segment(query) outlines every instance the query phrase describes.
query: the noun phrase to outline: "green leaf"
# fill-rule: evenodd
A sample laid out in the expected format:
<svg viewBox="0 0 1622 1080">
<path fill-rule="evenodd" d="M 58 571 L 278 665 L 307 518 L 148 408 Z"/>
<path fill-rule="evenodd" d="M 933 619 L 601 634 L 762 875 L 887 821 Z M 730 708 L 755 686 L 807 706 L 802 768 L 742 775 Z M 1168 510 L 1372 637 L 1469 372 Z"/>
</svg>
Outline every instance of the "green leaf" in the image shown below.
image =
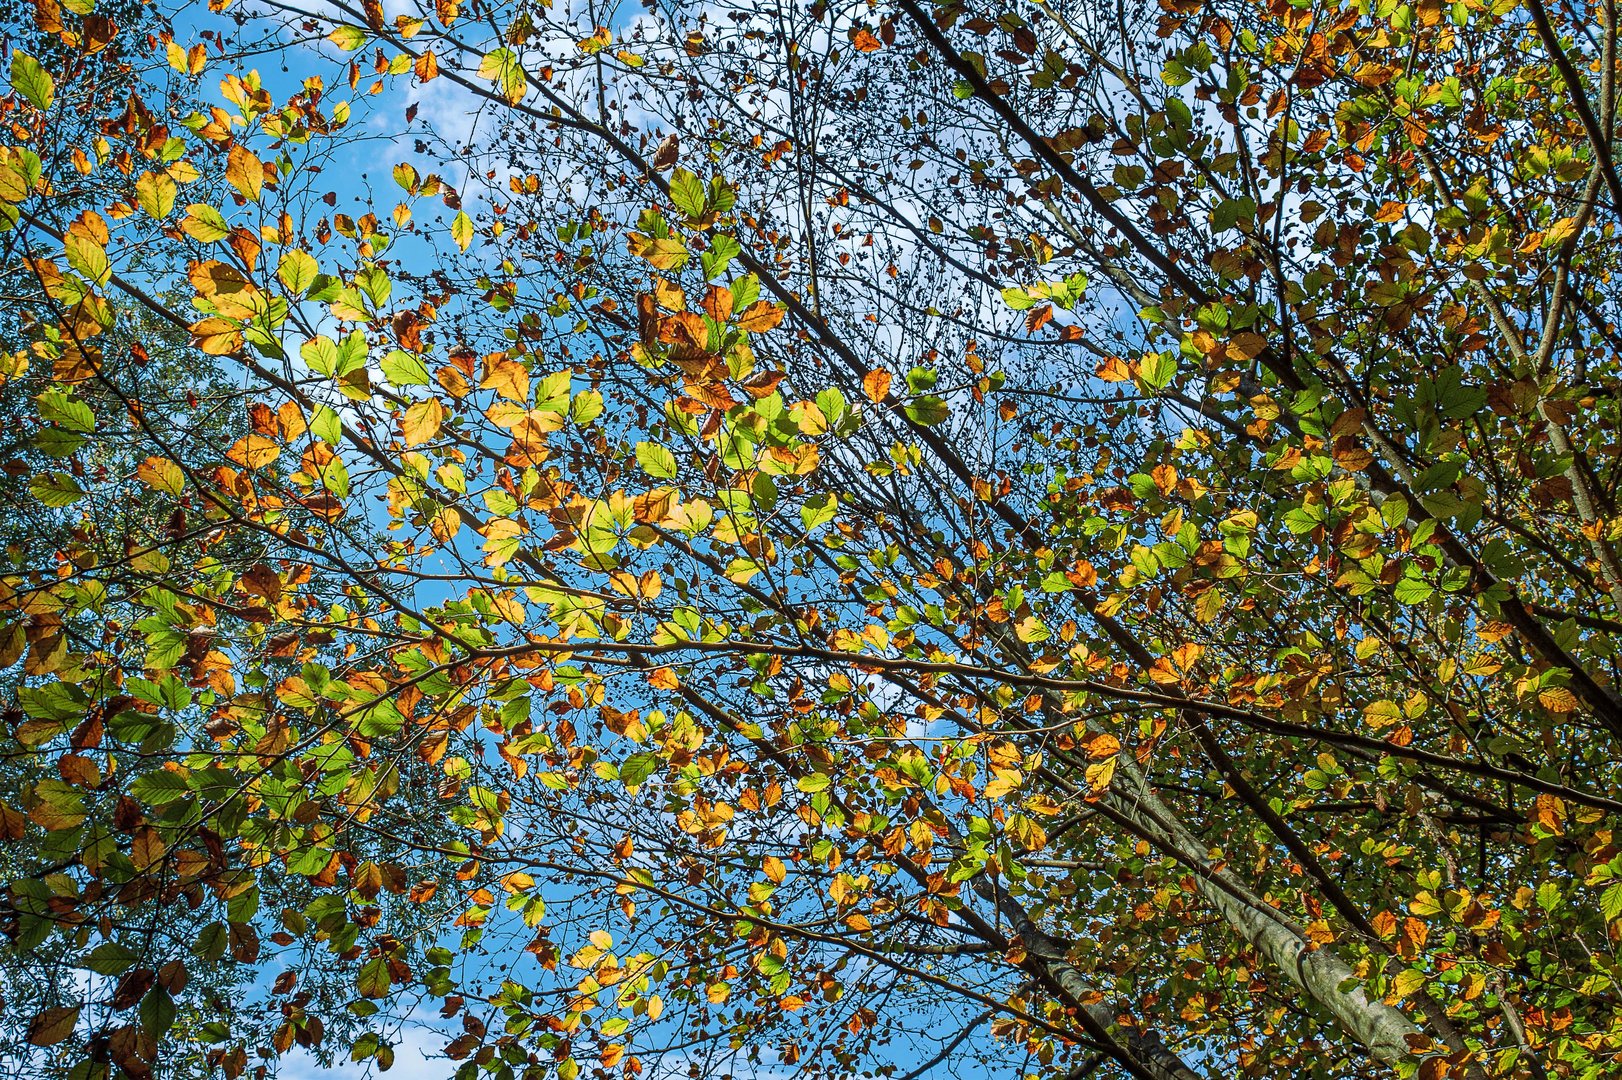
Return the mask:
<svg viewBox="0 0 1622 1080">
<path fill-rule="evenodd" d="M 110 976 L 118 975 L 134 965 L 139 958 L 139 954 L 123 944 L 109 941 L 99 946 L 85 958 L 85 966 L 91 970 L 103 975 Z"/>
<path fill-rule="evenodd" d="M 313 415 L 310 424 L 310 429 L 312 433 L 330 446 L 335 446 L 341 441 L 342 435 L 341 421 L 336 412 L 326 405 L 319 405 Z"/>
<path fill-rule="evenodd" d="M 312 371 L 325 376 L 331 376 L 335 373 L 338 362 L 338 349 L 336 343 L 323 334 L 302 344 L 299 354 Z"/>
<path fill-rule="evenodd" d="M 319 268 L 315 259 L 305 251 L 295 249 L 285 252 L 278 263 L 277 278 L 289 292 L 301 295 L 314 283 L 319 273 Z"/>
<path fill-rule="evenodd" d="M 34 57 L 24 52 L 13 52 L 10 73 L 11 88 L 39 109 L 48 109 L 54 100 L 55 84 L 51 76 Z"/>
<path fill-rule="evenodd" d="M 75 453 L 85 445 L 86 440 L 83 435 L 76 432 L 53 427 L 43 429 L 32 438 L 32 446 L 48 456 L 65 459 Z"/>
<path fill-rule="evenodd" d="M 339 25 L 334 28 L 327 38 L 344 51 L 355 51 L 364 46 L 369 36 L 365 29 L 357 26 L 349 25 Z"/>
<path fill-rule="evenodd" d="M 131 785 L 131 795 L 152 806 L 162 806 L 190 797 L 193 793 L 187 776 L 178 772 L 160 770 L 140 776 Z"/>
<path fill-rule="evenodd" d="M 1616 882 L 1607 887 L 1601 897 L 1600 903 L 1601 911 L 1607 921 L 1613 921 L 1622 915 L 1622 882 Z"/>
<path fill-rule="evenodd" d="M 356 284 L 359 289 L 372 303 L 374 309 L 381 309 L 386 306 L 392 292 L 392 284 L 386 272 L 376 266 L 367 266 L 356 273 Z"/>
<path fill-rule="evenodd" d="M 629 787 L 638 786 L 652 776 L 658 766 L 658 757 L 652 753 L 644 752 L 629 756 L 620 766 L 619 773 L 621 782 Z"/>
<path fill-rule="evenodd" d="M 1254 200 L 1248 197 L 1243 197 L 1236 199 L 1225 199 L 1217 205 L 1211 216 L 1211 229 L 1218 233 L 1230 230 L 1242 223 L 1252 221 L 1256 212 L 1256 205 Z"/>
<path fill-rule="evenodd" d="M 823 791 L 829 787 L 832 779 L 827 773 L 814 773 L 801 778 L 796 784 L 797 790 L 808 794 Z"/>
<path fill-rule="evenodd" d="M 224 239 L 230 235 L 230 227 L 219 210 L 209 204 L 198 203 L 187 206 L 187 216 L 182 223 L 184 230 L 195 239 L 203 243 L 214 243 Z"/>
<path fill-rule="evenodd" d="M 65 507 L 85 497 L 86 493 L 72 476 L 63 472 L 55 471 L 37 474 L 31 479 L 29 487 L 32 495 L 47 506 L 55 508 Z"/>
<path fill-rule="evenodd" d="M 904 406 L 904 410 L 909 419 L 923 426 L 935 426 L 945 421 L 949 415 L 950 409 L 944 399 L 936 395 L 923 395 L 912 400 Z"/>
<path fill-rule="evenodd" d="M 838 508 L 838 497 L 832 493 L 826 493 L 809 498 L 800 510 L 803 525 L 808 532 L 831 520 L 836 516 Z"/>
<path fill-rule="evenodd" d="M 451 229 L 453 238 L 461 250 L 465 252 L 471 244 L 474 233 L 474 227 L 471 219 L 465 211 L 458 211 L 452 223 Z"/>
<path fill-rule="evenodd" d="M 670 450 L 659 444 L 644 441 L 638 443 L 635 450 L 636 460 L 645 473 L 658 479 L 669 479 L 675 477 L 677 470 L 677 462 Z"/>
<path fill-rule="evenodd" d="M 1434 590 L 1430 584 L 1418 578 L 1404 577 L 1397 582 L 1394 589 L 1394 595 L 1398 602 L 1407 605 L 1416 605 L 1424 602 L 1431 596 Z"/>
<path fill-rule="evenodd" d="M 383 957 L 376 957 L 364 964 L 356 976 L 356 990 L 365 998 L 381 998 L 388 995 L 391 980 L 388 973 L 387 962 Z"/>
<path fill-rule="evenodd" d="M 139 1011 L 142 1026 L 153 1040 L 161 1039 L 172 1026 L 176 1018 L 177 1010 L 173 1000 L 167 991 L 160 986 L 150 990 L 142 1000 Z"/>
<path fill-rule="evenodd" d="M 696 219 L 703 216 L 706 204 L 704 185 L 695 174 L 684 168 L 678 167 L 671 173 L 670 184 L 670 195 L 673 205 L 689 217 Z"/>
<path fill-rule="evenodd" d="M 602 396 L 598 391 L 588 390 L 575 395 L 570 406 L 570 416 L 577 425 L 583 427 L 589 425 L 604 412 L 604 404 Z"/>
<path fill-rule="evenodd" d="M 1163 389 L 1171 383 L 1177 372 L 1177 363 L 1175 357 L 1168 353 L 1151 353 L 1144 356 L 1140 363 L 1139 374 L 1141 381 L 1148 387 L 1156 390 Z"/>
<path fill-rule="evenodd" d="M 742 249 L 738 242 L 732 237 L 724 234 L 718 234 L 711 237 L 709 250 L 702 253 L 699 259 L 707 280 L 713 280 L 720 276 L 731 262 L 741 253 Z"/>
<path fill-rule="evenodd" d="M 522 100 L 527 91 L 527 76 L 515 53 L 508 48 L 499 48 L 485 55 L 478 70 L 479 76 L 495 83 L 509 103 L 515 104 Z"/>
<path fill-rule="evenodd" d="M 389 383 L 398 387 L 430 384 L 430 376 L 425 365 L 421 360 L 402 350 L 397 349 L 390 352 L 381 363 L 382 372 Z"/>
<path fill-rule="evenodd" d="M 1013 310 L 1025 310 L 1034 307 L 1036 302 L 1022 287 L 1012 286 L 1003 289 L 1001 295 L 1006 304 Z"/>
<path fill-rule="evenodd" d="M 40 394 L 36 400 L 42 419 L 75 432 L 87 433 L 95 429 L 95 417 L 88 405 L 58 388 L 52 388 Z"/>
</svg>

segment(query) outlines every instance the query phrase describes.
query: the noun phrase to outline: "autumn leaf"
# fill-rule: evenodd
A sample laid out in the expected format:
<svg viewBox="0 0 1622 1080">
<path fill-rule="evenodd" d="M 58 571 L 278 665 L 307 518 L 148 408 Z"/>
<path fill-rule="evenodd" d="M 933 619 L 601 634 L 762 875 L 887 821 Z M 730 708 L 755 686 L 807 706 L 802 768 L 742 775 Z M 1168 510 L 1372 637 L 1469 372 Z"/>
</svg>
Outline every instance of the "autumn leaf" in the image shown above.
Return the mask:
<svg viewBox="0 0 1622 1080">
<path fill-rule="evenodd" d="M 184 473 L 178 465 L 165 458 L 150 455 L 137 467 L 136 475 L 141 482 L 154 489 L 177 497 L 184 492 L 186 481 Z"/>
<path fill-rule="evenodd" d="M 784 313 L 783 309 L 771 303 L 762 301 L 749 306 L 738 316 L 737 324 L 740 328 L 753 333 L 763 333 L 776 327 L 782 320 Z"/>
<path fill-rule="evenodd" d="M 173 210 L 177 196 L 177 187 L 173 179 L 164 173 L 144 172 L 137 181 L 135 187 L 136 195 L 140 205 L 145 212 L 154 218 L 160 220 L 166 219 Z"/>
<path fill-rule="evenodd" d="M 239 352 L 244 347 L 244 337 L 240 325 L 232 320 L 215 317 L 209 317 L 192 324 L 190 328 L 194 344 L 204 352 L 213 355 L 225 355 Z"/>
<path fill-rule="evenodd" d="M 871 401 L 875 403 L 882 403 L 888 396 L 892 380 L 890 373 L 882 369 L 875 369 L 867 373 L 863 378 L 862 384 L 864 395 Z"/>
<path fill-rule="evenodd" d="M 225 173 L 226 180 L 249 202 L 255 202 L 259 200 L 263 182 L 263 164 L 252 152 L 237 144 L 232 147 L 228 155 Z"/>
<path fill-rule="evenodd" d="M 280 454 L 280 448 L 275 441 L 265 436 L 257 434 L 248 434 L 239 439 L 226 454 L 229 459 L 245 467 L 253 469 L 261 468 L 274 462 Z"/>
<path fill-rule="evenodd" d="M 416 446 L 430 441 L 438 435 L 444 419 L 444 407 L 435 397 L 414 403 L 408 408 L 402 417 L 402 432 L 407 446 Z"/>
<path fill-rule="evenodd" d="M 48 1008 L 36 1015 L 28 1027 L 27 1040 L 31 1045 L 45 1047 L 56 1045 L 68 1039 L 75 1029 L 80 1011 L 79 1006 Z"/>
<path fill-rule="evenodd" d="M 882 42 L 865 26 L 852 27 L 847 36 L 857 51 L 865 53 L 878 51 L 883 47 Z"/>
</svg>

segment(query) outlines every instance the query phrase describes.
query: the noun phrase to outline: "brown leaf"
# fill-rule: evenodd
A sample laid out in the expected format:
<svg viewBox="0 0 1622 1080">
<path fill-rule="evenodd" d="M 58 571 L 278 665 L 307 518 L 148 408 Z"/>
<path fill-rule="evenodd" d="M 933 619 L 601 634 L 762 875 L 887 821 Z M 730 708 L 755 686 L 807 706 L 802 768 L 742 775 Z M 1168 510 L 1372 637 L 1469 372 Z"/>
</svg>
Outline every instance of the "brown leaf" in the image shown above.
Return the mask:
<svg viewBox="0 0 1622 1080">
<path fill-rule="evenodd" d="M 679 136 L 673 133 L 661 141 L 654 155 L 651 163 L 654 170 L 661 172 L 666 171 L 673 167 L 679 158 L 680 150 Z"/>
<path fill-rule="evenodd" d="M 150 826 L 141 826 L 132 838 L 130 857 L 138 870 L 145 870 L 157 864 L 163 857 L 167 848 L 157 829 Z"/>
<path fill-rule="evenodd" d="M 785 373 L 781 371 L 770 371 L 757 374 L 741 384 L 743 389 L 753 398 L 758 399 L 766 397 L 772 393 L 785 377 Z"/>
<path fill-rule="evenodd" d="M 62 1042 L 70 1037 L 76 1025 L 80 1010 L 79 1006 L 49 1008 L 37 1015 L 29 1025 L 27 1039 L 30 1044 L 37 1046 L 51 1046 Z"/>
</svg>

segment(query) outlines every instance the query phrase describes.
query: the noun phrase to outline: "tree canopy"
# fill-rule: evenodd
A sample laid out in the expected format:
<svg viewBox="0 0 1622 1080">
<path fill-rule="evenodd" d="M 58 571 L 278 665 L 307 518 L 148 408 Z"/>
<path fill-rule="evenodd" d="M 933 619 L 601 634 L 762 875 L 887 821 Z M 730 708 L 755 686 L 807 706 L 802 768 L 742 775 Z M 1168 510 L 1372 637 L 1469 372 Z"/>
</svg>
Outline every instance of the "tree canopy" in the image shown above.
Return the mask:
<svg viewBox="0 0 1622 1080">
<path fill-rule="evenodd" d="M 426 1075 L 478 1080 L 674 1077 L 1607 1078 L 1622 1070 L 1622 511 L 1622 311 L 1615 0 L 928 0 L 570 3 L 530 0 L 31 0 L 6 12 L 0 149 L 0 1058 L 13 1073 L 83 1079 L 274 1076 L 295 1061 L 369 1074 L 427 1045 Z"/>
</svg>

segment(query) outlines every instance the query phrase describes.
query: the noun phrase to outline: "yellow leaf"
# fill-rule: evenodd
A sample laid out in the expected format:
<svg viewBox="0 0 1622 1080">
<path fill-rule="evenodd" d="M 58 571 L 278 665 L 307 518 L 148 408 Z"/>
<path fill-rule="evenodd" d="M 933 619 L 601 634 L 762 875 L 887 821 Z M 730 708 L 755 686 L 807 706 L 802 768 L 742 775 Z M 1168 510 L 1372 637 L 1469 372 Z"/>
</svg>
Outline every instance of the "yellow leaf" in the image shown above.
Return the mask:
<svg viewBox="0 0 1622 1080">
<path fill-rule="evenodd" d="M 1112 756 L 1101 762 L 1088 766 L 1085 776 L 1094 794 L 1100 793 L 1107 789 L 1113 778 L 1116 769 L 1118 758 Z"/>
<path fill-rule="evenodd" d="M 775 884 L 780 884 L 784 881 L 786 874 L 786 868 L 782 860 L 774 856 L 766 856 L 763 862 L 763 870 L 768 880 Z"/>
<path fill-rule="evenodd" d="M 1411 968 L 1407 968 L 1398 973 L 1393 982 L 1393 994 L 1398 998 L 1407 998 L 1416 991 L 1424 984 L 1425 978 L 1423 971 Z"/>
<path fill-rule="evenodd" d="M 228 155 L 225 178 L 250 202 L 257 202 L 260 196 L 263 180 L 263 165 L 259 158 L 250 151 L 240 145 L 234 145 Z"/>
<path fill-rule="evenodd" d="M 783 309 L 765 301 L 759 301 L 745 309 L 739 316 L 737 325 L 744 330 L 757 333 L 767 331 L 777 326 L 783 320 Z"/>
<path fill-rule="evenodd" d="M 1096 760 L 1111 757 L 1118 753 L 1120 749 L 1120 742 L 1115 736 L 1105 733 L 1101 733 L 1092 736 L 1085 741 L 1085 746 L 1089 757 Z"/>
<path fill-rule="evenodd" d="M 145 212 L 156 219 L 162 220 L 172 212 L 176 201 L 177 185 L 167 174 L 146 172 L 137 181 L 135 188 L 137 199 Z"/>
<path fill-rule="evenodd" d="M 68 262 L 73 268 L 96 284 L 105 284 L 111 275 L 111 266 L 104 247 L 110 239 L 106 222 L 94 212 L 86 212 L 68 228 L 64 245 Z"/>
<path fill-rule="evenodd" d="M 174 496 L 178 496 L 183 492 L 185 485 L 185 474 L 175 462 L 156 456 L 146 458 L 137 468 L 137 478 L 148 486 Z"/>
<path fill-rule="evenodd" d="M 249 434 L 238 440 L 227 454 L 229 459 L 248 468 L 260 468 L 276 460 L 281 450 L 269 437 L 257 434 Z"/>
<path fill-rule="evenodd" d="M 528 400 L 530 383 L 529 371 L 521 364 L 509 359 L 500 359 L 490 365 L 488 372 L 481 383 L 481 388 L 495 390 L 498 395 L 514 402 L 523 403 Z"/>
<path fill-rule="evenodd" d="M 631 254 L 645 259 L 656 269 L 667 271 L 678 269 L 688 261 L 688 251 L 678 238 L 650 238 L 632 232 L 628 237 L 627 246 Z"/>
<path fill-rule="evenodd" d="M 1540 703 L 1551 712 L 1558 714 L 1563 714 L 1575 711 L 1580 703 L 1571 691 L 1563 687 L 1549 687 L 1540 691 L 1538 697 Z"/>
<path fill-rule="evenodd" d="M 407 446 L 416 446 L 427 442 L 437 436 L 444 419 L 444 409 L 438 399 L 431 398 L 418 402 L 407 409 L 402 422 L 402 430 Z"/>
<path fill-rule="evenodd" d="M 1375 221 L 1383 223 L 1391 223 L 1401 219 L 1407 210 L 1407 203 L 1386 200 L 1373 216 Z"/>
<path fill-rule="evenodd" d="M 989 799 L 999 798 L 1009 794 L 1019 788 L 1023 781 L 1023 773 L 1018 769 L 994 768 L 993 773 L 994 779 L 985 786 L 984 796 Z"/>
<path fill-rule="evenodd" d="M 227 355 L 235 352 L 243 348 L 244 340 L 240 327 L 235 322 L 217 317 L 210 317 L 193 324 L 190 328 L 194 338 L 194 344 L 204 352 L 213 355 Z"/>
</svg>

